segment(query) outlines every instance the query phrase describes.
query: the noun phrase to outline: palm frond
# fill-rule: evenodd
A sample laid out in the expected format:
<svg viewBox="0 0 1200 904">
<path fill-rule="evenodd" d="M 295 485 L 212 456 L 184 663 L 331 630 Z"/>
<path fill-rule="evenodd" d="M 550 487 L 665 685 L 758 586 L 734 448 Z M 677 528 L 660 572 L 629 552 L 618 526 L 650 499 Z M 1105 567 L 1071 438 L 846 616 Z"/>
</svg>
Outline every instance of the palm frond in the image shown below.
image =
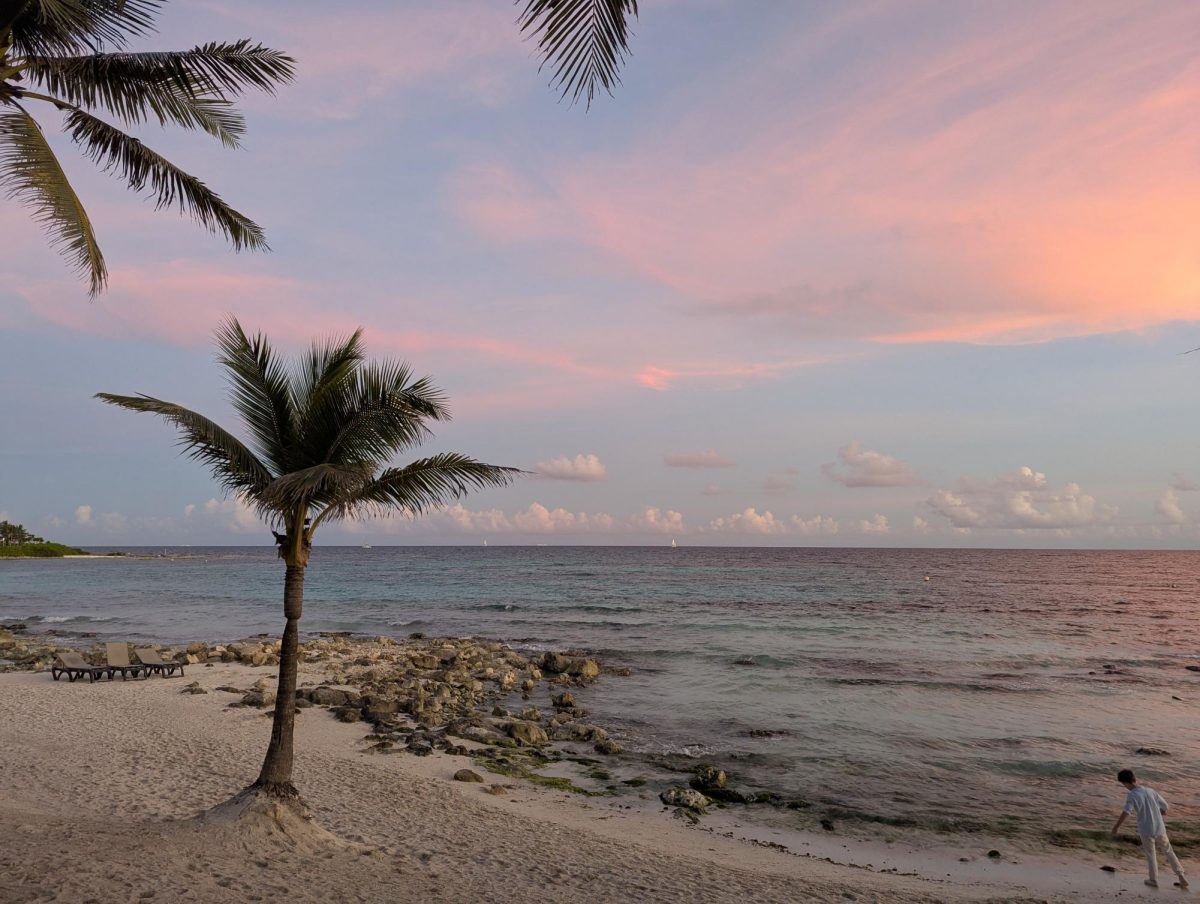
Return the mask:
<svg viewBox="0 0 1200 904">
<path fill-rule="evenodd" d="M 549 64 L 553 70 L 552 83 L 562 87 L 562 97 L 570 96 L 573 103 L 584 97 L 589 108 L 599 88 L 611 94 L 615 85 L 620 83 L 619 70 L 629 49 L 630 20 L 638 15 L 637 0 L 528 0 L 519 18 L 522 32 L 536 37 L 543 68 Z"/>
<path fill-rule="evenodd" d="M 258 497 L 271 482 L 272 476 L 266 467 L 240 440 L 211 420 L 182 406 L 143 395 L 125 396 L 108 393 L 97 393 L 95 398 L 128 410 L 157 414 L 177 428 L 184 454 L 209 466 L 213 475 L 225 488 L 250 498 Z"/>
<path fill-rule="evenodd" d="M 295 74 L 295 61 L 291 56 L 245 39 L 232 42 L 209 42 L 177 55 L 178 62 L 197 84 L 204 86 L 204 90 L 221 96 L 241 94 L 252 87 L 269 94 L 274 94 L 277 87 L 292 80 Z"/>
<path fill-rule="evenodd" d="M 185 53 L 111 53 L 79 56 L 31 56 L 24 60 L 24 71 L 30 80 L 70 104 L 87 108 L 104 107 L 125 124 L 139 124 L 153 117 L 160 125 L 175 124 L 187 129 L 201 129 L 217 138 L 227 147 L 237 147 L 245 130 L 244 118 L 228 99 L 206 87 L 206 79 L 189 71 Z"/>
<path fill-rule="evenodd" d="M 298 367 L 294 377 L 297 400 L 303 400 L 303 418 L 320 409 L 326 400 L 341 387 L 354 378 L 358 364 L 365 358 L 362 343 L 362 327 L 346 338 L 328 337 L 322 342 L 314 342 Z"/>
<path fill-rule="evenodd" d="M 392 508 L 416 515 L 460 498 L 474 489 L 508 486 L 523 472 L 519 469 L 486 464 L 458 453 L 442 453 L 410 463 L 403 467 L 386 469 L 356 492 L 331 502 L 313 521 L 314 528 L 326 520 L 338 520 L 358 514 L 379 514 Z"/>
<path fill-rule="evenodd" d="M 280 474 L 293 471 L 296 408 L 286 368 L 274 353 L 264 335 L 260 333 L 250 338 L 236 319 L 231 317 L 215 333 L 219 350 L 218 362 L 225 367 L 230 384 L 230 399 L 252 435 L 260 455 Z"/>
<path fill-rule="evenodd" d="M 165 0 L 24 0 L 20 11 L 12 22 L 13 47 L 20 56 L 45 53 L 75 53 L 99 50 L 104 47 L 122 47 L 131 38 L 154 31 L 154 19 Z"/>
<path fill-rule="evenodd" d="M 41 224 L 53 247 L 65 256 L 79 273 L 89 278 L 91 295 L 96 296 L 103 288 L 107 279 L 106 267 L 88 215 L 36 121 L 19 105 L 11 104 L 0 110 L 0 184 L 6 188 L 8 197 L 32 208 L 34 219 Z"/>
<path fill-rule="evenodd" d="M 266 509 L 273 511 L 306 511 L 322 507 L 330 501 L 352 495 L 369 483 L 374 472 L 374 464 L 354 465 L 336 465 L 328 463 L 321 463 L 277 477 L 260 495 L 259 502 Z"/>
<path fill-rule="evenodd" d="M 326 409 L 331 417 L 328 426 L 320 435 L 321 453 L 327 461 L 355 461 L 368 457 L 384 463 L 394 455 L 423 441 L 433 435 L 426 422 L 450 420 L 450 413 L 443 394 L 427 376 L 413 380 L 410 368 L 402 362 L 373 362 L 358 369 L 354 383 L 342 397 L 338 409 Z"/>
<path fill-rule="evenodd" d="M 235 250 L 251 249 L 264 250 L 268 249 L 262 227 L 229 206 L 200 180 L 182 170 L 135 138 L 82 110 L 73 108 L 66 116 L 67 131 L 88 156 L 109 172 L 118 173 L 134 191 L 148 189 L 155 194 L 156 208 L 177 207 L 211 232 L 224 234 Z"/>
</svg>

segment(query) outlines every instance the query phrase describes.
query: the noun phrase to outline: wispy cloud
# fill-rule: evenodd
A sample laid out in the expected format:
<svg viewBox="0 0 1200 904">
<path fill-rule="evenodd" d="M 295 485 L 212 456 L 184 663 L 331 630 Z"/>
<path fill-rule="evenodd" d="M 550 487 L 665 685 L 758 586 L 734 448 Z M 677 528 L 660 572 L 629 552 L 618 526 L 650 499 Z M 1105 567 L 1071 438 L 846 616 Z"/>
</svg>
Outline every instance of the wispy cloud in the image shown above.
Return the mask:
<svg viewBox="0 0 1200 904">
<path fill-rule="evenodd" d="M 702 452 L 686 453 L 669 453 L 664 456 L 664 464 L 668 467 L 677 468 L 700 469 L 727 468 L 732 467 L 737 463 L 714 450 L 710 449 Z"/>
<path fill-rule="evenodd" d="M 784 99 L 778 89 L 780 70 L 805 71 L 818 49 L 788 34 L 719 94 L 727 128 L 748 137 L 744 142 L 696 142 L 702 124 L 686 117 L 654 136 L 640 136 L 626 156 L 609 153 L 528 174 L 523 166 L 495 161 L 466 176 L 472 190 L 459 192 L 463 214 L 480 229 L 506 242 L 566 238 L 692 300 L 695 311 L 812 336 L 846 336 L 889 342 L 1022 342 L 1132 328 L 1196 316 L 1200 227 L 1193 214 L 1200 199 L 1200 127 L 1193 114 L 1200 92 L 1200 65 L 1193 51 L 1194 13 L 1186 4 L 1156 4 L 1131 17 L 1126 4 L 1099 1 L 1086 7 L 1034 3 L 953 10 L 922 2 L 868 8 L 849 18 L 832 9 L 825 33 L 829 49 L 862 42 L 864 35 L 901 32 L 911 39 L 888 42 L 879 54 L 848 56 L 838 80 L 810 80 Z M 667 379 L 647 369 L 647 386 Z"/>
</svg>

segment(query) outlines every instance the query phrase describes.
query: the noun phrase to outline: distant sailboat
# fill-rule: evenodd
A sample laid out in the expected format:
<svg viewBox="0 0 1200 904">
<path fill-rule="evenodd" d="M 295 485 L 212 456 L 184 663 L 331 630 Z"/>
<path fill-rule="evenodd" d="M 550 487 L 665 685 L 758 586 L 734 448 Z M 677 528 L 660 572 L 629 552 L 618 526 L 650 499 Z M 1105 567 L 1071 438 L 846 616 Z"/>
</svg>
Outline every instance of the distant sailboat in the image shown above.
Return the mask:
<svg viewBox="0 0 1200 904">
<path fill-rule="evenodd" d="M 671 543 L 671 548 L 676 548 L 679 546 L 674 538 L 672 538 Z"/>
<path fill-rule="evenodd" d="M 482 545 L 485 547 L 486 547 L 490 544 L 488 544 L 488 540 L 485 538 L 483 541 Z"/>
</svg>

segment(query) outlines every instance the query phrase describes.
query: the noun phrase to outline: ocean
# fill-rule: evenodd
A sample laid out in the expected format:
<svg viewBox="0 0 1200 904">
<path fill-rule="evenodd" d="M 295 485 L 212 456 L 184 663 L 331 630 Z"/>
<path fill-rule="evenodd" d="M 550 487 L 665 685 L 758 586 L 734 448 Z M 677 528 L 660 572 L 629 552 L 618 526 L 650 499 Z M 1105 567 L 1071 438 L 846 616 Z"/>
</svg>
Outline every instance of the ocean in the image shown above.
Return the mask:
<svg viewBox="0 0 1200 904">
<path fill-rule="evenodd" d="M 1183 811 L 1171 830 L 1177 847 L 1200 843 L 1192 814 L 1200 813 L 1200 748 L 1196 733 L 1200 666 L 1200 553 L 1171 551 L 1035 551 L 473 546 L 469 547 L 317 547 L 308 572 L 303 630 L 402 635 L 410 633 L 497 638 L 523 649 L 583 649 L 632 672 L 629 677 L 607 676 L 575 695 L 627 750 L 620 774 L 660 774 L 704 761 L 723 766 L 739 788 L 771 790 L 804 803 L 793 815 L 800 823 L 822 817 L 859 829 L 967 831 L 1085 845 L 1107 833 L 1123 798 L 1114 772 L 1130 765 Z M 161 642 L 226 641 L 282 629 L 282 567 L 271 548 L 126 549 L 152 558 L 0 560 L 0 623 L 25 622 L 31 630 Z"/>
</svg>

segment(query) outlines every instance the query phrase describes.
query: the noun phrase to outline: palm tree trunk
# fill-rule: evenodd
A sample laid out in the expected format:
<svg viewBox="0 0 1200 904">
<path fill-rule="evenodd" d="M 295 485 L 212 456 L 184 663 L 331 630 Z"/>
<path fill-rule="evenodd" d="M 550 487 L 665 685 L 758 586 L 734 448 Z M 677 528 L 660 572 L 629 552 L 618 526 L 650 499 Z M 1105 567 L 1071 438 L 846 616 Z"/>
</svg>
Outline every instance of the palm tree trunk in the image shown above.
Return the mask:
<svg viewBox="0 0 1200 904">
<path fill-rule="evenodd" d="M 279 672 L 271 739 L 260 774 L 253 786 L 273 797 L 294 798 L 299 796 L 292 782 L 293 764 L 293 740 L 295 716 L 298 657 L 298 627 L 302 612 L 305 566 L 288 564 L 286 571 L 284 601 L 286 623 L 281 646 Z"/>
</svg>

